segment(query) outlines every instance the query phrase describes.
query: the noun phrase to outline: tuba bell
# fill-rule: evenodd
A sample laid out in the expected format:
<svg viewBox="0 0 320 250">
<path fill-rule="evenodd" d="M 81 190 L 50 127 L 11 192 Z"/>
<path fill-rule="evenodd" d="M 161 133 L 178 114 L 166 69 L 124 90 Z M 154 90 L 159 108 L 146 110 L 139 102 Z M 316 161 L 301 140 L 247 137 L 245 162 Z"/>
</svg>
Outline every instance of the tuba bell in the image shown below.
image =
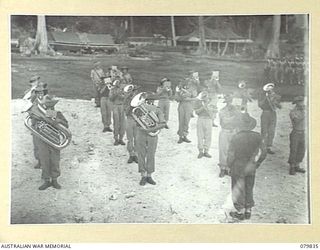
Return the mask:
<svg viewBox="0 0 320 250">
<path fill-rule="evenodd" d="M 132 116 L 137 123 L 145 130 L 156 126 L 159 122 L 159 120 L 156 114 L 152 111 L 148 110 L 147 105 L 146 105 L 144 96 L 147 92 L 141 92 L 133 97 L 130 104 L 133 107 L 132 112 Z M 148 134 L 151 136 L 155 136 L 159 134 L 161 130 L 159 130 L 155 132 L 149 132 Z"/>
<path fill-rule="evenodd" d="M 58 150 L 60 150 L 68 146 L 71 141 L 72 136 L 70 131 L 68 128 L 57 122 L 56 122 L 54 117 L 50 117 L 46 110 L 39 104 L 33 104 L 31 107 L 29 104 L 27 110 L 25 110 L 28 114 L 24 121 L 25 126 L 32 132 L 32 134 L 47 144 Z"/>
</svg>

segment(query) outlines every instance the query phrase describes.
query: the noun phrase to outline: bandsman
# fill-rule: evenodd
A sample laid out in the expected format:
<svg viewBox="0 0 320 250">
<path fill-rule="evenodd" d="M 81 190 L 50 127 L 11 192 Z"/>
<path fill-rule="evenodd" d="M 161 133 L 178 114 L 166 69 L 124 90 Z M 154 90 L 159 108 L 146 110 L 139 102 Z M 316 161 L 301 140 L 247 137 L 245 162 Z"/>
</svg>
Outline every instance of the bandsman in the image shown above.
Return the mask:
<svg viewBox="0 0 320 250">
<path fill-rule="evenodd" d="M 126 122 L 124 108 L 124 101 L 125 97 L 124 88 L 125 84 L 122 84 L 120 79 L 116 79 L 113 83 L 113 87 L 111 88 L 110 95 L 110 99 L 113 105 L 113 114 L 114 136 L 114 144 L 115 146 L 120 145 L 125 145 L 125 143 L 123 140 L 125 133 L 126 126 Z"/>
<path fill-rule="evenodd" d="M 191 72 L 190 70 L 188 77 L 187 76 L 188 85 L 189 85 L 193 88 L 197 90 L 198 93 L 200 90 L 200 81 L 199 72 L 197 72 L 192 70 Z"/>
<path fill-rule="evenodd" d="M 122 73 L 122 78 L 125 84 L 132 84 L 133 80 L 133 79 L 130 73 L 129 72 L 129 68 L 127 66 L 123 66 L 120 68 Z"/>
<path fill-rule="evenodd" d="M 101 67 L 101 62 L 96 62 L 94 63 L 94 67 L 91 71 L 91 79 L 93 83 L 94 95 L 96 107 L 100 107 L 100 93 L 101 85 L 103 84 L 103 80 L 106 76 L 102 68 Z"/>
<path fill-rule="evenodd" d="M 218 95 L 221 94 L 222 87 L 219 81 L 219 71 L 213 71 L 210 79 L 204 81 L 204 89 L 208 91 L 209 97 L 212 100 L 209 102 L 217 107 L 218 99 Z M 212 119 L 212 125 L 213 127 L 217 127 L 217 125 L 215 123 L 216 113 L 214 113 Z"/>
<path fill-rule="evenodd" d="M 191 141 L 187 138 L 189 126 L 189 124 L 193 111 L 193 103 L 195 100 L 196 95 L 197 97 L 197 91 L 192 83 L 190 85 L 188 81 L 184 81 L 179 84 L 176 89 L 175 96 L 175 100 L 179 103 L 178 108 L 179 128 L 177 133 L 179 137 L 178 143 L 180 144 L 184 142 L 190 143 Z"/>
<path fill-rule="evenodd" d="M 290 165 L 289 175 L 295 175 L 297 171 L 299 173 L 305 173 L 305 169 L 300 167 L 300 163 L 303 161 L 306 149 L 305 143 L 305 139 L 306 133 L 305 134 L 306 118 L 305 98 L 302 96 L 295 97 L 293 102 L 296 106 L 292 109 L 290 113 L 290 117 L 292 125 L 292 130 L 290 134 L 290 153 L 288 162 Z"/>
<path fill-rule="evenodd" d="M 103 79 L 103 82 L 100 89 L 99 88 L 100 104 L 100 108 L 103 126 L 103 130 L 102 131 L 103 133 L 108 132 L 112 132 L 111 125 L 111 115 L 113 106 L 111 101 L 110 100 L 110 90 L 112 87 L 112 82 L 110 77 L 107 77 Z"/>
<path fill-rule="evenodd" d="M 207 91 L 203 91 L 199 93 L 199 100 L 196 101 L 195 104 L 194 110 L 198 117 L 197 122 L 197 126 L 198 148 L 199 151 L 198 158 L 199 159 L 203 157 L 211 158 L 211 156 L 208 152 L 210 148 L 211 144 L 212 132 L 212 117 L 216 114 L 217 110 L 215 105 L 211 104 L 211 100 Z"/>
<path fill-rule="evenodd" d="M 220 169 L 220 172 L 219 177 L 221 178 L 229 174 L 229 169 L 227 163 L 227 156 L 229 145 L 230 142 L 233 135 L 235 134 L 237 125 L 237 119 L 239 115 L 239 111 L 233 103 L 233 94 L 226 94 L 224 97 L 224 103 L 226 103 L 226 106 L 220 110 L 219 114 L 220 122 L 221 129 L 219 135 L 219 163 L 218 165 Z"/>
<path fill-rule="evenodd" d="M 171 81 L 167 78 L 162 78 L 160 82 L 160 86 L 158 87 L 156 92 L 158 96 L 159 99 L 158 106 L 164 115 L 166 123 L 166 124 L 165 128 L 168 129 L 170 129 L 169 128 L 167 124 L 169 120 L 170 103 L 170 99 L 172 96 Z"/>
<path fill-rule="evenodd" d="M 108 73 L 111 78 L 112 82 L 113 82 L 118 79 L 120 79 L 121 81 L 122 77 L 122 73 L 118 68 L 118 67 L 114 65 L 110 67 L 109 73 Z"/>
<path fill-rule="evenodd" d="M 273 141 L 275 134 L 277 119 L 277 115 L 276 110 L 281 108 L 280 99 L 281 101 L 281 96 L 277 95 L 274 91 L 275 84 L 273 83 L 269 83 L 265 85 L 264 84 L 263 91 L 264 91 L 260 96 L 258 100 L 258 106 L 262 109 L 261 120 L 261 134 L 265 141 L 266 147 L 267 145 L 267 151 L 270 155 L 276 153 L 271 149 L 273 144 Z"/>
<path fill-rule="evenodd" d="M 61 174 L 60 167 L 60 150 L 54 148 L 50 145 L 43 141 L 39 139 L 38 143 L 39 147 L 39 156 L 41 164 L 42 174 L 42 179 L 44 179 L 44 183 L 39 187 L 39 190 L 44 190 L 51 186 L 59 190 L 61 187 L 57 180 Z M 60 111 L 54 111 L 54 107 L 58 101 L 49 95 L 45 95 L 39 104 L 45 109 L 50 112 L 50 117 L 54 118 L 55 122 L 62 124 L 64 127 L 68 128 L 68 122 Z"/>
<path fill-rule="evenodd" d="M 127 162 L 129 164 L 134 162 L 138 163 L 137 152 L 137 125 L 135 121 L 132 116 L 132 111 L 133 107 L 131 105 L 131 101 L 134 96 L 138 93 L 138 87 L 134 85 L 130 86 L 128 85 L 124 90 L 125 92 L 124 109 L 126 116 L 126 131 L 127 145 L 127 149 L 129 153 L 129 158 Z"/>
<path fill-rule="evenodd" d="M 149 93 L 150 94 L 142 93 L 141 96 L 144 95 L 145 101 L 145 107 L 149 112 L 153 112 L 156 116 L 158 120 L 155 127 L 149 128 L 142 128 L 138 123 L 137 138 L 137 143 L 138 161 L 139 171 L 141 175 L 140 185 L 143 186 L 147 183 L 152 185 L 156 185 L 156 182 L 152 178 L 152 174 L 155 170 L 155 155 L 157 147 L 158 139 L 158 134 L 151 134 L 156 132 L 165 127 L 165 120 L 162 112 L 157 106 L 153 105 L 153 100 L 157 99 L 156 95 Z"/>
<path fill-rule="evenodd" d="M 31 87 L 25 94 L 23 98 L 25 100 L 26 100 L 30 101 L 33 105 L 37 105 L 40 99 L 41 101 L 45 95 L 48 94 L 47 84 L 42 82 L 40 82 L 40 76 L 36 75 L 31 77 L 29 82 Z M 39 156 L 39 147 L 38 143 L 39 139 L 33 134 L 32 133 L 33 144 L 33 148 L 34 156 L 37 161 L 37 163 L 34 167 L 35 169 L 39 169 L 41 168 L 41 164 Z M 34 126 L 35 121 L 36 120 L 32 119 L 32 123 Z"/>
</svg>

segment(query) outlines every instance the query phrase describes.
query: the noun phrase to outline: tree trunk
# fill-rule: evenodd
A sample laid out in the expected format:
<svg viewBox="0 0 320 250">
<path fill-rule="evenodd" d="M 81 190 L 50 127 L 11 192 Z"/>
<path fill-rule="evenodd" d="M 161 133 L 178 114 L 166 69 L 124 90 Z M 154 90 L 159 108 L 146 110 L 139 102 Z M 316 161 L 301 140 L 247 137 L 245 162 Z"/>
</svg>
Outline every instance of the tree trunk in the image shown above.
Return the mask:
<svg viewBox="0 0 320 250">
<path fill-rule="evenodd" d="M 222 56 L 224 56 L 228 48 L 229 42 L 229 40 L 227 40 L 225 44 L 224 50 L 223 51 L 221 55 Z"/>
<path fill-rule="evenodd" d="M 130 16 L 130 36 L 133 36 L 134 32 L 134 25 L 133 16 Z"/>
<path fill-rule="evenodd" d="M 35 46 L 34 50 L 38 52 L 41 54 L 47 54 L 48 50 L 48 40 L 47 36 L 46 23 L 45 16 L 41 15 L 38 15 L 37 18 L 37 30 Z"/>
<path fill-rule="evenodd" d="M 177 46 L 176 41 L 175 25 L 174 21 L 174 18 L 175 17 L 171 16 L 171 22 L 172 36 L 173 46 L 175 47 Z"/>
<path fill-rule="evenodd" d="M 202 55 L 206 53 L 206 44 L 205 33 L 205 29 L 204 25 L 203 16 L 199 16 L 199 45 L 200 51 Z"/>
<path fill-rule="evenodd" d="M 252 39 L 252 27 L 253 25 L 252 20 L 249 20 L 249 25 L 248 38 L 251 39 Z"/>
<path fill-rule="evenodd" d="M 270 57 L 274 58 L 279 56 L 279 49 L 280 31 L 281 21 L 281 17 L 280 15 L 277 15 L 273 16 L 273 26 L 272 24 L 273 29 L 272 34 L 272 38 L 268 46 L 266 54 L 266 57 Z"/>
</svg>

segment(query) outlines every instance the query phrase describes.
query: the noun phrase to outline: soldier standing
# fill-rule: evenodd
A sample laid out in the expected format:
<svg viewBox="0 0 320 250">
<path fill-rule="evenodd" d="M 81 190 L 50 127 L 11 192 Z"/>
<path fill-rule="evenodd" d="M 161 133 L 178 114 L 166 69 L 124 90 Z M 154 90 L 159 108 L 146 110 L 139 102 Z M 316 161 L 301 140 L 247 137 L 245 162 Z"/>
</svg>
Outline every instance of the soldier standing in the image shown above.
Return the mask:
<svg viewBox="0 0 320 250">
<path fill-rule="evenodd" d="M 133 80 L 131 74 L 129 72 L 129 68 L 127 66 L 123 66 L 119 69 L 121 69 L 122 75 L 122 79 L 123 79 L 125 84 L 132 84 Z"/>
<path fill-rule="evenodd" d="M 169 119 L 170 105 L 170 99 L 172 96 L 171 82 L 170 81 L 168 78 L 162 78 L 160 82 L 160 86 L 158 87 L 156 92 L 158 96 L 159 99 L 158 106 L 164 115 L 166 123 L 166 124 L 165 128 L 168 129 L 170 129 L 169 128 L 167 124 Z"/>
<path fill-rule="evenodd" d="M 51 186 L 59 190 L 61 187 L 57 180 L 61 173 L 59 163 L 60 165 L 60 150 L 54 148 L 43 141 L 39 139 L 39 156 L 41 164 L 42 172 L 42 178 L 45 182 L 39 187 L 39 190 L 44 190 Z M 42 107 L 49 111 L 51 111 L 50 115 L 54 118 L 55 122 L 62 124 L 64 127 L 68 128 L 68 122 L 60 111 L 54 111 L 54 107 L 58 100 L 55 100 L 52 96 L 46 95 L 40 103 Z"/>
<path fill-rule="evenodd" d="M 189 126 L 189 124 L 193 111 L 193 100 L 194 102 L 196 95 L 197 97 L 197 91 L 191 83 L 191 85 L 186 82 L 182 82 L 184 83 L 180 83 L 177 87 L 175 95 L 175 99 L 179 102 L 178 109 L 179 124 L 179 128 L 177 133 L 179 137 L 178 143 L 180 144 L 184 142 L 190 143 L 191 141 L 187 138 Z"/>
<path fill-rule="evenodd" d="M 110 92 L 110 99 L 113 104 L 113 111 L 114 133 L 114 140 L 115 140 L 114 144 L 115 146 L 120 145 L 125 145 L 123 138 L 125 133 L 126 123 L 125 115 L 124 110 L 124 105 L 123 107 L 125 95 L 124 92 L 124 87 L 120 80 L 118 79 L 113 82 L 113 86 Z"/>
<path fill-rule="evenodd" d="M 235 131 L 237 124 L 237 118 L 239 114 L 239 112 L 233 104 L 232 105 L 233 100 L 233 96 L 232 94 L 228 94 L 224 96 L 225 100 L 224 103 L 226 103 L 226 106 L 220 110 L 219 116 L 220 118 L 220 123 L 221 129 L 219 135 L 219 162 L 218 166 L 220 167 L 220 172 L 219 177 L 221 178 L 229 174 L 229 169 L 227 163 L 227 155 L 230 141 L 235 132 Z"/>
<path fill-rule="evenodd" d="M 158 139 L 158 135 L 152 135 L 149 133 L 153 133 L 165 127 L 165 122 L 163 114 L 160 109 L 156 106 L 152 104 L 152 101 L 158 98 L 154 95 L 149 94 L 145 97 L 146 103 L 145 101 L 145 106 L 148 111 L 152 112 L 156 115 L 158 120 L 156 126 L 149 128 L 142 128 L 138 123 L 137 138 L 137 143 L 138 161 L 139 171 L 141 175 L 140 185 L 143 186 L 147 183 L 152 185 L 156 185 L 156 182 L 152 178 L 152 174 L 155 170 L 155 155 L 157 147 Z M 145 92 L 141 95 L 146 94 Z"/>
<path fill-rule="evenodd" d="M 211 78 L 208 80 L 204 81 L 204 85 L 205 89 L 207 89 L 209 96 L 210 100 L 211 99 L 210 103 L 216 106 L 217 109 L 218 98 L 218 94 L 222 93 L 221 92 L 222 87 L 219 81 L 219 76 L 217 75 L 218 71 L 213 71 L 212 74 Z M 213 127 L 217 127 L 217 126 L 214 121 L 216 117 L 216 113 L 214 113 L 212 117 L 212 125 Z"/>
<path fill-rule="evenodd" d="M 277 116 L 276 109 L 281 108 L 281 106 L 280 102 L 281 96 L 277 95 L 274 91 L 274 87 L 275 87 L 274 83 L 269 83 L 263 86 L 264 93 L 260 95 L 259 99 L 258 100 L 258 105 L 263 111 L 261 115 L 261 134 L 265 141 L 267 148 L 267 152 L 270 154 L 274 154 L 274 151 L 271 150 L 272 144 L 273 146 L 273 141 L 275 134 L 277 120 Z"/>
<path fill-rule="evenodd" d="M 106 76 L 102 68 L 101 69 L 101 64 L 100 62 L 96 62 L 94 63 L 94 67 L 91 71 L 91 79 L 93 83 L 94 93 L 94 95 L 96 107 L 100 107 L 100 92 L 101 86 L 103 82 L 103 78 L 107 77 Z"/>
<path fill-rule="evenodd" d="M 112 129 L 110 128 L 111 124 L 111 119 L 112 103 L 109 96 L 110 94 L 111 84 L 112 82 L 110 77 L 108 77 L 103 80 L 103 83 L 100 89 L 99 88 L 100 102 L 100 108 L 103 126 L 104 127 L 102 132 L 112 132 Z"/>
<path fill-rule="evenodd" d="M 124 111 L 126 115 L 126 129 L 127 145 L 127 149 L 129 153 L 129 158 L 127 162 L 129 164 L 134 162 L 138 163 L 137 152 L 137 137 L 136 139 L 137 133 L 137 125 L 135 121 L 132 116 L 132 110 L 131 101 L 133 97 L 137 94 L 137 86 L 133 86 L 132 89 L 125 90 L 126 94 L 125 93 L 124 106 Z"/>
<path fill-rule="evenodd" d="M 292 130 L 290 134 L 290 153 L 288 162 L 290 165 L 289 175 L 294 175 L 298 172 L 301 173 L 305 173 L 305 169 L 301 168 L 300 165 L 304 158 L 306 148 L 305 147 L 305 122 L 306 116 L 305 101 L 303 96 L 299 96 L 294 98 L 293 104 L 296 104 L 295 108 L 291 110 L 290 115 L 292 126 Z"/>
<path fill-rule="evenodd" d="M 204 91 L 199 94 L 200 96 L 200 100 L 197 100 L 195 104 L 195 112 L 198 116 L 197 125 L 198 149 L 199 150 L 198 159 L 199 159 L 203 157 L 211 158 L 211 156 L 208 152 L 210 148 L 211 144 L 212 132 L 212 119 L 213 115 L 217 112 L 216 106 L 213 104 L 211 104 L 211 100 L 207 91 Z"/>
<path fill-rule="evenodd" d="M 251 215 L 251 210 L 254 205 L 253 192 L 256 170 L 266 157 L 266 150 L 263 139 L 259 133 L 251 131 L 256 127 L 256 120 L 247 113 L 239 115 L 237 131 L 238 131 L 232 138 L 229 146 L 228 153 L 227 163 L 230 170 L 232 190 L 232 199 L 236 211 L 230 212 L 230 216 L 241 220 L 246 219 L 250 219 Z M 260 148 L 261 153 L 257 162 L 255 159 L 259 152 Z"/>
<path fill-rule="evenodd" d="M 45 83 L 40 82 L 40 76 L 36 75 L 31 77 L 29 82 L 31 87 L 31 89 L 25 93 L 24 97 L 23 98 L 24 100 L 28 100 L 34 105 L 38 104 L 39 100 L 40 100 L 47 94 L 48 94 L 47 84 Z M 33 150 L 35 159 L 39 162 L 34 166 L 35 169 L 39 169 L 41 168 L 41 164 L 39 156 L 39 139 L 33 134 L 32 133 L 33 143 Z M 32 123 L 34 126 L 35 122 L 35 121 L 32 117 Z"/>
</svg>

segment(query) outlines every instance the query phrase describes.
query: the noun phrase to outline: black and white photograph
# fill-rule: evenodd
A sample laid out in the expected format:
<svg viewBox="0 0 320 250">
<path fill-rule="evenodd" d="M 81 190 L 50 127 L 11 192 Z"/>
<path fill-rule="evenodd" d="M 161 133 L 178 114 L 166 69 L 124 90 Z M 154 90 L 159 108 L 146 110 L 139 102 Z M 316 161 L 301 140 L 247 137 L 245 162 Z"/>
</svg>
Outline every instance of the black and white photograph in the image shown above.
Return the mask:
<svg viewBox="0 0 320 250">
<path fill-rule="evenodd" d="M 262 15 L 198 15 L 104 15 L 39 15 L 25 13 L 8 16 L 10 25 L 11 75 L 11 117 L 10 224 L 116 224 L 120 223 L 159 224 L 311 224 L 311 204 L 310 179 L 312 167 L 309 162 L 309 14 L 283 13 L 270 13 Z"/>
</svg>

